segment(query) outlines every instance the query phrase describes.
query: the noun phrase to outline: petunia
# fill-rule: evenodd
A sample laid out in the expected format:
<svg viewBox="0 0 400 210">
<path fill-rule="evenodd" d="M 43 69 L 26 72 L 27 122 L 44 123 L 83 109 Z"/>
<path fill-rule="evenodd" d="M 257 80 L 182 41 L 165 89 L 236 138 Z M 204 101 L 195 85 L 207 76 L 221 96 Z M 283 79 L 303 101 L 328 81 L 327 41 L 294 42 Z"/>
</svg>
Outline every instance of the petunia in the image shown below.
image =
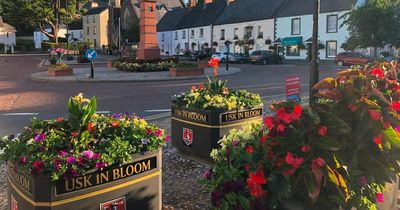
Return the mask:
<svg viewBox="0 0 400 210">
<path fill-rule="evenodd" d="M 165 138 L 165 142 L 170 142 L 171 140 L 170 136 L 166 136 Z"/>
<path fill-rule="evenodd" d="M 255 151 L 254 150 L 253 146 L 247 146 L 246 149 L 246 153 L 251 154 Z"/>
<path fill-rule="evenodd" d="M 40 133 L 36 135 L 34 139 L 36 142 L 41 142 L 45 140 L 46 136 L 45 134 Z"/>
<path fill-rule="evenodd" d="M 372 119 L 375 121 L 377 121 L 381 119 L 381 117 L 382 117 L 380 112 L 370 109 L 368 111 L 371 118 Z"/>
<path fill-rule="evenodd" d="M 272 129 L 274 126 L 274 118 L 272 116 L 268 116 L 264 118 L 264 125 L 265 125 L 267 129 Z"/>
<path fill-rule="evenodd" d="M 61 169 L 61 161 L 57 159 L 54 159 L 53 162 L 55 170 L 58 171 Z"/>
<path fill-rule="evenodd" d="M 101 169 L 105 167 L 107 165 L 103 162 L 97 162 L 96 164 L 96 168 L 99 169 Z"/>
<path fill-rule="evenodd" d="M 301 151 L 304 153 L 306 153 L 310 151 L 311 149 L 311 147 L 309 145 L 305 145 L 301 147 Z"/>
<path fill-rule="evenodd" d="M 27 157 L 25 156 L 23 156 L 19 158 L 19 164 L 21 165 L 25 165 L 27 162 Z"/>
<path fill-rule="evenodd" d="M 58 154 L 60 157 L 65 157 L 68 153 L 64 151 L 60 150 Z"/>
<path fill-rule="evenodd" d="M 87 150 L 83 152 L 83 156 L 88 159 L 92 159 L 94 155 L 94 152 L 90 150 Z"/>
<path fill-rule="evenodd" d="M 72 164 L 76 163 L 76 158 L 72 156 L 71 156 L 67 158 L 67 162 L 68 164 Z"/>
<path fill-rule="evenodd" d="M 384 195 L 381 193 L 377 193 L 376 196 L 376 202 L 383 203 L 384 201 Z"/>
<path fill-rule="evenodd" d="M 163 133 L 163 130 L 159 129 L 158 128 L 155 132 L 156 137 L 158 138 L 162 137 Z"/>
<path fill-rule="evenodd" d="M 70 180 L 76 177 L 77 173 L 78 172 L 74 169 L 72 168 L 68 168 L 64 175 L 64 177 L 68 180 Z"/>
<path fill-rule="evenodd" d="M 101 156 L 101 154 L 97 153 L 94 154 L 92 159 L 95 160 L 99 159 Z"/>
<path fill-rule="evenodd" d="M 31 174 L 34 175 L 41 174 L 39 173 L 43 170 L 44 164 L 44 162 L 40 160 L 36 160 L 35 162 L 34 160 L 33 167 L 31 170 Z"/>
<path fill-rule="evenodd" d="M 143 138 L 142 140 L 141 138 L 141 142 L 143 145 L 147 145 L 148 141 L 148 140 Z"/>
<path fill-rule="evenodd" d="M 210 169 L 206 170 L 203 174 L 203 179 L 210 180 L 212 178 L 213 174 L 213 169 Z"/>
</svg>

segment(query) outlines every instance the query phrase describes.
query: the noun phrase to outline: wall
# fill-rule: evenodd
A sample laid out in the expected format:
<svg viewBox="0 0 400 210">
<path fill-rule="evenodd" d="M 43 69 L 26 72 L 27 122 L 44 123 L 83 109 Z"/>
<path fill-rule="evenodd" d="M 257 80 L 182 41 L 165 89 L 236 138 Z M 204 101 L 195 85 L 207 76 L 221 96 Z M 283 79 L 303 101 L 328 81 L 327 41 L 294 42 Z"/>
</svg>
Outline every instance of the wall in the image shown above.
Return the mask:
<svg viewBox="0 0 400 210">
<path fill-rule="evenodd" d="M 173 49 L 172 36 L 172 31 L 165 31 L 163 32 L 157 32 L 157 38 L 159 47 L 161 51 L 160 54 L 164 56 L 171 55 L 175 54 L 174 53 Z M 162 38 L 163 36 L 164 33 L 164 39 Z M 168 55 L 167 53 L 168 51 Z"/>
<path fill-rule="evenodd" d="M 2 43 L 8 46 L 15 46 L 16 44 L 16 34 L 13 32 L 0 32 L 0 43 Z"/>
<path fill-rule="evenodd" d="M 83 30 L 69 30 L 69 34 L 71 34 L 71 36 L 69 38 L 70 42 L 74 41 L 73 40 L 73 38 L 80 40 L 78 41 L 83 41 Z"/>
<path fill-rule="evenodd" d="M 108 9 L 106 10 L 105 10 L 99 14 L 89 15 L 87 15 L 82 18 L 83 24 L 83 40 L 85 41 L 89 41 L 94 43 L 96 49 L 101 49 L 104 44 L 107 48 L 108 42 L 108 33 L 107 26 L 109 14 Z M 96 27 L 96 34 L 94 34 L 94 27 Z M 95 22 L 93 22 L 93 19 L 95 19 Z M 88 26 L 89 28 L 89 34 L 88 31 Z M 89 19 L 89 21 L 86 20 Z"/>
<path fill-rule="evenodd" d="M 319 17 L 319 43 L 323 44 L 326 48 L 319 50 L 319 56 L 321 60 L 333 60 L 333 57 L 327 58 L 326 52 L 327 48 L 326 43 L 328 41 L 337 41 L 337 53 L 345 51 L 341 47 L 346 40 L 350 33 L 347 30 L 347 26 L 339 27 L 344 21 L 340 17 L 348 11 L 341 11 L 343 12 L 322 13 Z M 295 37 L 302 36 L 304 46 L 306 40 L 312 37 L 312 24 L 313 20 L 312 15 L 305 15 L 301 16 L 297 16 L 278 18 L 276 20 L 276 38 Z M 336 33 L 327 33 L 327 15 L 338 15 L 338 29 Z M 291 26 L 293 18 L 300 18 L 301 22 L 300 25 L 300 35 L 291 35 Z M 285 59 L 296 59 L 305 60 L 307 57 L 307 50 L 304 49 L 300 50 L 300 56 L 286 56 L 286 48 L 285 46 Z"/>
<path fill-rule="evenodd" d="M 34 37 L 35 47 L 36 49 L 40 49 L 41 47 L 41 43 L 45 41 L 49 41 L 49 39 L 45 34 L 40 31 L 34 31 Z M 63 28 L 58 30 L 58 37 L 61 38 L 65 38 L 65 34 L 67 34 L 67 30 Z M 51 33 L 51 29 L 49 28 L 50 29 L 45 29 L 45 31 Z"/>
<path fill-rule="evenodd" d="M 251 26 L 249 27 L 253 27 L 252 31 L 252 35 L 249 39 L 254 39 L 254 45 L 249 47 L 249 53 L 255 50 L 268 50 L 269 46 L 264 43 L 266 39 L 274 40 L 274 19 L 269 19 L 267 20 L 263 20 L 247 22 L 238 23 L 222 25 L 218 25 L 214 26 L 213 40 L 218 42 L 218 47 L 215 49 L 218 51 L 225 51 L 225 41 L 228 40 L 232 42 L 230 47 L 230 51 L 236 53 L 245 53 L 245 47 L 237 45 L 236 46 L 234 41 L 243 40 L 245 33 L 245 28 Z M 263 34 L 262 38 L 258 38 L 258 26 L 261 26 L 261 31 Z M 221 29 L 225 29 L 225 39 L 221 41 Z M 238 35 L 237 39 L 234 39 L 234 28 L 238 28 Z"/>
<path fill-rule="evenodd" d="M 184 29 L 172 31 L 172 51 L 175 56 L 177 53 L 176 49 L 179 44 L 181 49 L 178 54 L 183 54 L 182 50 L 187 48 L 190 50 L 196 50 L 194 51 L 201 49 L 204 44 L 207 43 L 209 48 L 212 46 L 211 37 L 211 26 L 204 26 L 200 27 L 197 27 L 188 29 Z M 182 36 L 183 31 L 186 31 L 186 35 L 183 39 Z M 203 35 L 201 38 L 200 33 L 200 29 L 203 29 Z M 194 36 L 191 36 L 191 30 L 194 30 Z M 176 40 L 175 33 L 178 32 L 178 36 Z M 192 44 L 192 43 L 196 44 L 193 49 Z"/>
</svg>

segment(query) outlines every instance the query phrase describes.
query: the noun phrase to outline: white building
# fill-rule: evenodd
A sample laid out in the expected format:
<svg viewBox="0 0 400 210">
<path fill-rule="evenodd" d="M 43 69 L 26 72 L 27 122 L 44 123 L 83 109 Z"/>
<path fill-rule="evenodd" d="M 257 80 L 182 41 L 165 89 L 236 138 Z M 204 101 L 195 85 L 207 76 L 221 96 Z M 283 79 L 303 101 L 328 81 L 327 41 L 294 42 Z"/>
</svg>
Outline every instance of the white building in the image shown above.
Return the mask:
<svg viewBox="0 0 400 210">
<path fill-rule="evenodd" d="M 34 38 L 35 48 L 37 49 L 41 49 L 42 42 L 50 41 L 49 40 L 49 39 L 40 29 L 36 29 L 34 32 Z M 66 26 L 63 23 L 62 25 L 61 23 L 60 28 L 57 34 L 58 38 L 66 38 L 67 30 Z M 51 28 L 49 25 L 45 25 L 45 31 L 51 33 Z"/>
<path fill-rule="evenodd" d="M 238 0 L 236 1 L 227 1 L 227 5 L 223 12 L 218 17 L 214 23 L 213 32 L 213 40 L 218 43 L 217 50 L 221 52 L 226 50 L 225 43 L 226 41 L 230 41 L 230 52 L 249 54 L 255 50 L 268 50 L 274 39 L 274 31 L 275 27 L 274 20 L 274 12 L 281 6 L 284 1 L 268 0 Z"/>
<path fill-rule="evenodd" d="M 68 26 L 69 42 L 82 42 L 83 40 L 83 31 L 82 20 L 80 19 L 75 21 Z"/>
<path fill-rule="evenodd" d="M 173 45 L 174 47 L 173 38 L 173 31 L 176 26 L 181 18 L 185 15 L 187 9 L 185 8 L 177 8 L 175 9 L 170 11 L 165 14 L 162 19 L 158 22 L 157 27 L 157 37 L 159 45 L 161 52 L 160 54 L 163 56 L 167 56 L 175 54 L 174 52 Z"/>
<path fill-rule="evenodd" d="M 302 60 L 309 59 L 311 54 L 311 44 L 313 15 L 313 4 L 308 0 L 288 0 L 286 4 L 276 13 L 276 25 L 275 38 L 280 39 L 286 59 L 297 59 Z M 345 43 L 349 35 L 349 33 L 346 26 L 340 27 L 344 20 L 340 17 L 353 8 L 357 4 L 357 0 L 321 0 L 321 11 L 319 17 L 319 58 L 322 60 L 326 60 L 333 59 L 339 53 L 345 51 L 342 47 L 343 43 Z"/>
<path fill-rule="evenodd" d="M 12 26 L 6 23 L 4 23 L 2 18 L 0 15 L 0 44 L 3 44 L 4 46 L 4 52 L 6 53 L 10 50 L 12 54 L 14 51 L 14 47 L 16 44 L 16 29 Z"/>
</svg>

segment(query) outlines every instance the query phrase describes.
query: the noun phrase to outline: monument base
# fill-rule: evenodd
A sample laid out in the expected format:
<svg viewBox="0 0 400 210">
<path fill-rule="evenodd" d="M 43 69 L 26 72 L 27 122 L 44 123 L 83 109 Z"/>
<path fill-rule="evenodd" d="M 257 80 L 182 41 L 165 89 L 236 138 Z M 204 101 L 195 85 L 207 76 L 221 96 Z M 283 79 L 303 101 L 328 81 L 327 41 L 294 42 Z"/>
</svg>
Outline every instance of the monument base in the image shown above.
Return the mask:
<svg viewBox="0 0 400 210">
<path fill-rule="evenodd" d="M 160 49 L 157 47 L 153 47 L 155 48 L 139 48 L 137 51 L 137 58 L 141 60 L 153 60 L 160 59 Z"/>
</svg>

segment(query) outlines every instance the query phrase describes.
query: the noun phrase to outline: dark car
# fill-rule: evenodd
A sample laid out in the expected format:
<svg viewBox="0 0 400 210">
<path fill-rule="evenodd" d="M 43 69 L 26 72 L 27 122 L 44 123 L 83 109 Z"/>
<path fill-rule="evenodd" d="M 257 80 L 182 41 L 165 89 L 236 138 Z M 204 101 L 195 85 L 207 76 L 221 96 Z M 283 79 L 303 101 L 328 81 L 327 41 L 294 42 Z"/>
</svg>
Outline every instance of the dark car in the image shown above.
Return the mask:
<svg viewBox="0 0 400 210">
<path fill-rule="evenodd" d="M 209 51 L 202 50 L 200 51 L 195 51 L 191 53 L 189 57 L 191 59 L 189 60 L 198 61 L 208 57 L 211 57 L 211 52 Z"/>
<path fill-rule="evenodd" d="M 243 63 L 248 63 L 250 59 L 251 58 L 247 55 L 239 53 L 234 53 L 234 55 L 236 58 L 236 63 L 245 64 Z"/>
<path fill-rule="evenodd" d="M 257 63 L 266 64 L 279 64 L 283 63 L 284 58 L 273 51 L 267 50 L 255 50 L 257 51 L 253 51 L 250 56 L 250 62 L 253 64 Z"/>
<path fill-rule="evenodd" d="M 337 54 L 334 60 L 334 62 L 340 66 L 347 65 L 364 65 L 369 63 L 374 62 L 374 59 L 357 52 L 345 52 Z"/>
</svg>

